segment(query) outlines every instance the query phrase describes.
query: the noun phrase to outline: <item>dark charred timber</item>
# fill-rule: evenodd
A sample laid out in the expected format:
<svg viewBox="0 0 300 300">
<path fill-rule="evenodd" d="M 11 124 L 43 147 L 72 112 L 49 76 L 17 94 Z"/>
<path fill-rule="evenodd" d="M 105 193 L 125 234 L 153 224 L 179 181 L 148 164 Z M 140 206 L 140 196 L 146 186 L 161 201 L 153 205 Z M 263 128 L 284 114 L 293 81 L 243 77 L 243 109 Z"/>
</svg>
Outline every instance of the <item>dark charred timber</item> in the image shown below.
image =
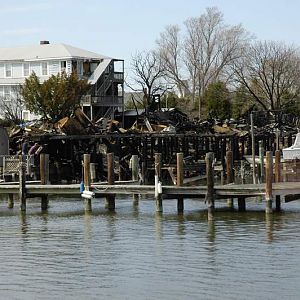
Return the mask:
<svg viewBox="0 0 300 300">
<path fill-rule="evenodd" d="M 49 134 L 32 136 L 30 138 L 31 142 L 37 142 L 44 147 L 43 153 L 49 153 L 50 161 L 50 173 L 51 183 L 65 183 L 80 182 L 82 179 L 82 169 L 81 158 L 84 153 L 91 153 L 91 163 L 96 163 L 97 180 L 101 181 L 106 180 L 107 172 L 105 167 L 102 161 L 106 161 L 106 157 L 107 153 L 113 153 L 121 165 L 119 174 L 115 174 L 121 179 L 128 180 L 131 178 L 131 171 L 129 168 L 129 160 L 132 155 L 138 155 L 143 178 L 145 183 L 153 181 L 154 175 L 154 157 L 155 153 L 161 153 L 161 157 L 162 167 L 176 165 L 176 153 L 183 153 L 184 159 L 188 157 L 194 164 L 194 170 L 196 170 L 199 161 L 204 161 L 206 153 L 210 152 L 214 152 L 215 157 L 222 165 L 224 170 L 226 168 L 225 157 L 226 151 L 232 151 L 233 162 L 243 158 L 245 154 L 251 154 L 251 139 L 248 133 L 240 136 L 234 132 L 230 134 L 223 134 L 219 133 L 211 134 L 181 133 L 114 133 L 83 135 L 53 135 Z M 259 142 L 263 143 L 265 149 L 271 151 L 275 154 L 276 140 L 275 133 L 265 134 L 259 133 L 255 135 L 255 155 L 259 155 Z M 288 136 L 281 141 L 280 146 L 286 146 L 292 144 L 292 139 Z"/>
</svg>

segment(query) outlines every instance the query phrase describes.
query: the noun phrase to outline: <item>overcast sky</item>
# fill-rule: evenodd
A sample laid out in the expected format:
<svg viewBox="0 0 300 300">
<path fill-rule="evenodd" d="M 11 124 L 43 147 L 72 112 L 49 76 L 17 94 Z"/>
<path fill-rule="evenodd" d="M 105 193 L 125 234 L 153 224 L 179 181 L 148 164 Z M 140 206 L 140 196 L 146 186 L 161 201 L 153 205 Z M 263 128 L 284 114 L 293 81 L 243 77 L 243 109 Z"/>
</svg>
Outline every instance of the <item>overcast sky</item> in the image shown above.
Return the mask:
<svg viewBox="0 0 300 300">
<path fill-rule="evenodd" d="M 131 56 L 138 50 L 149 50 L 155 46 L 155 41 L 166 25 L 173 24 L 181 25 L 187 18 L 199 16 L 205 12 L 206 7 L 217 6 L 224 15 L 224 19 L 227 24 L 233 25 L 242 24 L 245 29 L 261 40 L 269 40 L 284 41 L 300 47 L 300 0 L 210 0 L 112 0 L 35 0 L 0 0 L 0 47 L 6 47 L 35 44 L 42 40 L 48 40 L 53 43 L 64 43 L 112 57 L 125 59 L 125 63 L 128 68 Z"/>
</svg>

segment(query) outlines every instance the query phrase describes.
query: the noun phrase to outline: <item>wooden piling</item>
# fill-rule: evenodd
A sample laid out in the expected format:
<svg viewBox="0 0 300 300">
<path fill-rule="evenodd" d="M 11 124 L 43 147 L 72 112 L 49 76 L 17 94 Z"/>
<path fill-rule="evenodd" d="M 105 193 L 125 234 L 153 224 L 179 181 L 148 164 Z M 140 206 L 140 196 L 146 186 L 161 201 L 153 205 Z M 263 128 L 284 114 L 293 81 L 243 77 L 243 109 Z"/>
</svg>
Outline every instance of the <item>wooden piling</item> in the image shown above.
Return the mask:
<svg viewBox="0 0 300 300">
<path fill-rule="evenodd" d="M 234 178 L 233 171 L 233 155 L 232 151 L 227 151 L 226 156 L 226 168 L 227 184 L 229 184 L 233 183 Z M 233 209 L 234 207 L 233 198 L 228 198 L 227 200 L 227 204 L 228 208 Z"/>
<path fill-rule="evenodd" d="M 132 155 L 131 161 L 132 173 L 132 180 L 137 181 L 138 181 L 139 177 L 139 162 L 138 155 Z M 139 201 L 139 194 L 133 194 L 133 205 L 138 205 Z"/>
<path fill-rule="evenodd" d="M 161 153 L 155 153 L 155 192 L 156 210 L 157 212 L 161 212 L 163 211 L 162 200 L 162 195 L 160 194 L 158 189 L 158 185 L 161 180 Z"/>
<path fill-rule="evenodd" d="M 246 204 L 245 197 L 243 196 L 239 196 L 238 199 L 238 210 L 239 212 L 243 212 L 246 211 Z"/>
<path fill-rule="evenodd" d="M 281 154 L 280 150 L 276 150 L 275 153 L 275 182 L 281 182 Z M 280 195 L 276 195 L 275 202 L 276 211 L 280 211 L 281 209 L 281 199 Z"/>
<path fill-rule="evenodd" d="M 20 155 L 19 160 L 19 192 L 20 210 L 22 211 L 26 211 L 26 189 L 25 185 L 26 179 L 26 170 L 25 157 L 22 155 Z"/>
<path fill-rule="evenodd" d="M 7 206 L 10 210 L 11 209 L 14 207 L 14 195 L 12 194 L 8 194 L 8 199 Z"/>
<path fill-rule="evenodd" d="M 178 186 L 182 186 L 183 184 L 183 179 L 184 175 L 183 168 L 183 153 L 177 153 L 177 176 L 176 185 Z M 177 211 L 180 213 L 182 213 L 184 209 L 184 201 L 183 196 L 178 196 L 177 205 Z"/>
<path fill-rule="evenodd" d="M 266 193 L 265 197 L 266 203 L 266 207 L 265 209 L 266 213 L 272 213 L 272 204 L 273 196 L 272 191 L 273 173 L 273 158 L 272 153 L 271 151 L 267 151 L 266 156 Z"/>
<path fill-rule="evenodd" d="M 210 152 L 206 154 L 206 159 L 205 157 L 206 165 L 207 187 L 207 190 L 206 199 L 208 211 L 208 220 L 214 220 L 214 213 L 215 209 L 214 204 L 214 171 L 213 166 L 214 154 Z"/>
<path fill-rule="evenodd" d="M 49 154 L 45 154 L 44 153 L 40 154 L 40 180 L 42 185 L 45 185 L 49 183 Z M 44 211 L 48 209 L 48 195 L 42 195 L 41 198 L 41 210 Z"/>
<path fill-rule="evenodd" d="M 108 153 L 107 156 L 107 175 L 108 185 L 113 185 L 115 181 L 114 175 L 115 177 L 114 170 L 114 153 Z M 106 196 L 107 202 L 107 207 L 109 211 L 114 211 L 115 209 L 115 195 L 108 195 Z"/>
<path fill-rule="evenodd" d="M 84 187 L 85 191 L 89 191 L 90 189 L 91 182 L 90 171 L 90 154 L 84 154 L 83 158 L 84 176 Z M 85 211 L 91 211 L 92 209 L 91 199 L 86 199 L 85 197 L 84 201 L 85 205 Z"/>
<path fill-rule="evenodd" d="M 90 171 L 91 183 L 94 183 L 96 180 L 96 163 L 90 163 Z"/>
<path fill-rule="evenodd" d="M 261 181 L 262 182 L 263 182 L 265 177 L 264 162 L 264 152 L 263 141 L 259 141 L 259 156 L 260 172 L 259 176 Z"/>
<path fill-rule="evenodd" d="M 245 163 L 242 159 L 240 162 L 240 166 L 241 182 L 243 184 L 245 184 Z"/>
<path fill-rule="evenodd" d="M 141 175 L 142 179 L 141 180 L 141 184 L 145 184 L 146 183 L 145 179 L 146 181 L 146 163 L 143 161 L 141 164 Z"/>
</svg>

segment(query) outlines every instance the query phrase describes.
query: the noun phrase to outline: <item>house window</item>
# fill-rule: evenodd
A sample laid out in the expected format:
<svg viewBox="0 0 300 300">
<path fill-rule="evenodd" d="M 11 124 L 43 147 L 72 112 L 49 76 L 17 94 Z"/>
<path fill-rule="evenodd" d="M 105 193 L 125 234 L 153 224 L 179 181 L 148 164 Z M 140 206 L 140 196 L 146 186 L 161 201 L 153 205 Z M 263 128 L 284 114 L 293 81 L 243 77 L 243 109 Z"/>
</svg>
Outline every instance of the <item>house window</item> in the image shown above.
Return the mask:
<svg viewBox="0 0 300 300">
<path fill-rule="evenodd" d="M 23 75 L 24 77 L 29 76 L 29 70 L 30 66 L 29 63 L 24 63 L 23 66 Z"/>
<path fill-rule="evenodd" d="M 0 98 L 1 100 L 4 96 L 4 90 L 3 86 L 0 86 Z"/>
<path fill-rule="evenodd" d="M 72 72 L 76 74 L 77 72 L 77 61 L 72 61 Z"/>
<path fill-rule="evenodd" d="M 42 75 L 44 76 L 48 75 L 48 63 L 46 62 L 42 62 L 41 67 L 42 65 Z"/>
<path fill-rule="evenodd" d="M 61 72 L 66 72 L 67 62 L 65 61 L 61 61 Z"/>
<path fill-rule="evenodd" d="M 83 65 L 82 61 L 79 61 L 77 66 L 78 66 L 77 70 L 79 75 L 82 75 L 83 71 Z"/>
<path fill-rule="evenodd" d="M 10 100 L 11 95 L 11 91 L 10 86 L 4 86 L 4 100 L 6 101 L 10 101 L 11 99 Z"/>
<path fill-rule="evenodd" d="M 5 73 L 6 77 L 12 77 L 12 64 L 6 64 L 5 67 Z"/>
</svg>

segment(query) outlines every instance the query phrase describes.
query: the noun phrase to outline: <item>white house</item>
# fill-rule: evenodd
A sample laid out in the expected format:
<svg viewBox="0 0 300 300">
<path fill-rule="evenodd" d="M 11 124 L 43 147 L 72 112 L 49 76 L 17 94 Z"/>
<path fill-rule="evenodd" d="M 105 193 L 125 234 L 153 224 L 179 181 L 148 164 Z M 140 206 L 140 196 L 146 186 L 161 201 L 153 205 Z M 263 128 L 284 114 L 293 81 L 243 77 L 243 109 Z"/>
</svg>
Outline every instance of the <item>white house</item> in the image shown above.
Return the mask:
<svg viewBox="0 0 300 300">
<path fill-rule="evenodd" d="M 7 48 L 0 48 L 0 98 L 10 105 L 13 105 L 13 102 L 17 95 L 18 88 L 33 71 L 42 81 L 47 79 L 51 76 L 64 71 L 68 74 L 75 72 L 82 78 L 86 78 L 92 87 L 88 95 L 82 98 L 82 106 L 85 112 L 92 118 L 97 118 L 104 115 L 109 116 L 114 114 L 115 110 L 123 110 L 124 104 L 124 61 L 105 56 L 64 44 L 52 44 L 47 41 L 42 41 L 37 45 Z M 23 109 L 22 113 L 24 120 L 31 120 L 34 116 L 28 111 Z"/>
</svg>

